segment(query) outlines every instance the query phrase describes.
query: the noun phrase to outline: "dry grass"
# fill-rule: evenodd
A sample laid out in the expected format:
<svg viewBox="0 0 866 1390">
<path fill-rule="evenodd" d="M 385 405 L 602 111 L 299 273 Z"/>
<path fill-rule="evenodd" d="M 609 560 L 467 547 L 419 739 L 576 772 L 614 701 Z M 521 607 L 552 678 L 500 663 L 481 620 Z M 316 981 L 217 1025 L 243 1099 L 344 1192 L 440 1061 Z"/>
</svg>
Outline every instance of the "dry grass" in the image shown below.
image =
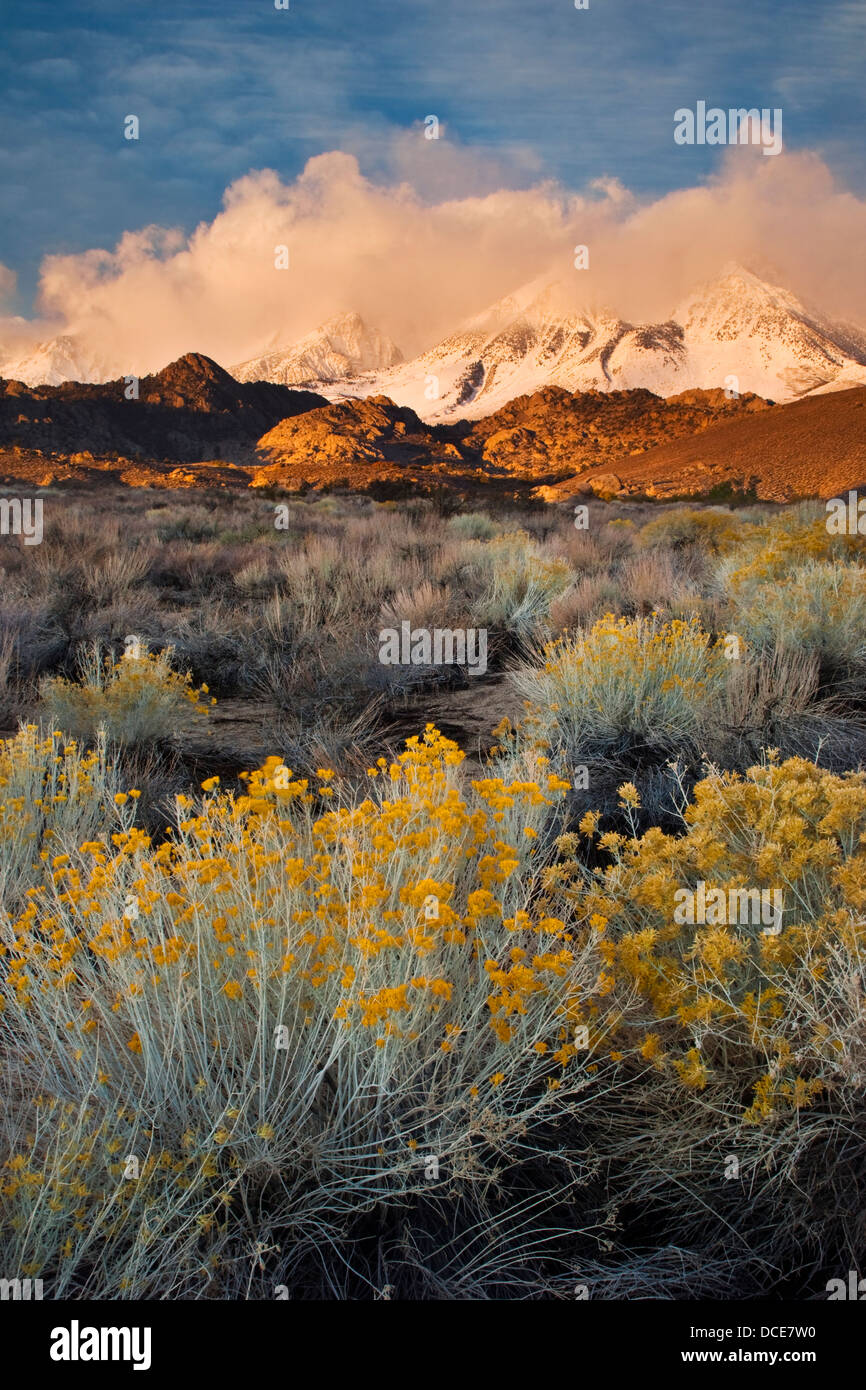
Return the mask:
<svg viewBox="0 0 866 1390">
<path fill-rule="evenodd" d="M 46 1275 L 55 1296 L 272 1298 L 279 1283 L 298 1297 L 501 1297 L 570 1298 L 583 1281 L 596 1297 L 739 1297 L 790 1288 L 813 1297 L 862 1250 L 866 1145 L 864 1007 L 863 787 L 866 624 L 861 541 L 831 540 L 813 509 L 590 506 L 590 530 L 576 531 L 570 512 L 497 510 L 447 517 L 428 502 L 380 504 L 350 495 L 290 499 L 288 531 L 274 529 L 274 504 L 263 496 L 124 493 L 99 497 L 49 491 L 42 547 L 1 540 L 0 695 L 7 727 L 23 714 L 32 724 L 0 748 L 0 1060 L 4 1271 Z M 530 706 L 516 729 L 504 723 L 490 765 L 471 768 L 434 732 L 399 758 L 386 731 L 450 681 L 482 711 L 504 672 Z M 779 942 L 672 927 L 669 892 L 714 875 L 734 884 L 784 880 L 788 916 Z M 244 781 L 230 753 L 193 752 L 178 716 L 202 683 L 222 702 L 259 700 L 270 761 Z M 378 631 L 407 620 L 415 627 L 487 627 L 490 676 L 380 665 Z M 129 633 L 173 657 L 144 663 L 121 659 Z M 273 1052 L 274 1026 L 289 1029 L 290 1048 Z M 122 1177 L 127 1155 L 141 1159 L 138 1180 Z M 723 1164 L 734 1154 L 742 1177 L 728 1183 Z M 423 1156 L 438 1157 L 441 1177 L 427 1179 Z M 423 912 L 431 896 L 440 912 L 434 931 Z"/>
</svg>

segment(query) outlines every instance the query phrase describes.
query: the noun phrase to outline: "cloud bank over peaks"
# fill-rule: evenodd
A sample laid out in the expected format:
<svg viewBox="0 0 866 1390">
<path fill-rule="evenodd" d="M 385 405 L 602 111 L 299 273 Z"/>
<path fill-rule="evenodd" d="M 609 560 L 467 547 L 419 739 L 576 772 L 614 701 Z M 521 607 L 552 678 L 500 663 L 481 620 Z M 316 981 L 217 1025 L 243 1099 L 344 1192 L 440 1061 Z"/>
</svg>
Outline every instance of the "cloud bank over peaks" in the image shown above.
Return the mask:
<svg viewBox="0 0 866 1390">
<path fill-rule="evenodd" d="M 767 160 L 754 147 L 730 147 L 715 177 L 650 200 L 638 198 L 614 178 L 596 179 L 581 193 L 546 180 L 522 190 L 475 181 L 486 192 L 466 193 L 467 171 L 483 167 L 484 154 L 463 151 L 452 159 L 458 193 L 415 186 L 405 141 L 398 152 L 399 177 L 383 183 L 363 175 L 357 156 L 337 150 L 311 158 L 295 181 L 285 183 L 271 168 L 250 172 L 227 187 L 220 212 L 187 235 L 177 229 L 152 226 L 126 232 L 114 248 L 45 257 L 41 270 L 37 320 L 0 319 L 0 346 L 6 358 L 57 334 L 72 335 L 112 375 L 152 371 L 188 351 L 201 351 L 225 364 L 240 362 L 276 345 L 290 345 L 337 315 L 352 312 L 394 341 L 407 358 L 424 350 L 496 300 L 540 276 L 565 283 L 574 308 L 609 309 L 631 323 L 660 319 L 700 282 L 714 278 L 725 264 L 738 261 L 831 316 L 866 324 L 866 202 L 838 185 L 817 155 L 799 152 Z M 0 298 L 14 291 L 14 272 L 0 266 Z M 578 244 L 589 248 L 589 269 L 573 268 Z"/>
</svg>

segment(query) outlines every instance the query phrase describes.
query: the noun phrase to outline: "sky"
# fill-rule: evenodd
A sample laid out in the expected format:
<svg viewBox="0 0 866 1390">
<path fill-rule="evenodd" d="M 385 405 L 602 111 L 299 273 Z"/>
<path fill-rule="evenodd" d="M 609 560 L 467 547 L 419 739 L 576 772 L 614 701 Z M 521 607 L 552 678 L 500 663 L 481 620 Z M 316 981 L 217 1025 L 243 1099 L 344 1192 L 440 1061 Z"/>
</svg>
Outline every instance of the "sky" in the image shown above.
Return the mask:
<svg viewBox="0 0 866 1390">
<path fill-rule="evenodd" d="M 150 0 L 146 5 L 103 0 L 31 0 L 5 7 L 0 24 L 0 170 L 7 213 L 0 226 L 0 288 L 6 313 L 53 327 L 104 316 L 108 339 L 116 340 L 122 295 L 94 304 L 107 283 L 134 274 L 134 312 L 144 315 L 143 295 L 158 281 L 181 321 L 191 313 L 200 338 L 214 327 L 199 311 L 203 293 L 214 299 L 212 317 L 240 310 L 214 283 L 233 274 L 248 291 L 261 289 L 257 276 L 232 263 L 232 235 L 240 257 L 255 254 L 249 217 L 262 215 L 262 236 L 305 217 L 328 247 L 314 268 L 315 293 L 306 294 L 297 273 L 290 304 L 281 288 L 279 313 L 245 319 L 223 353 L 254 351 L 257 342 L 311 327 L 316 317 L 366 297 L 368 314 L 401 291 L 407 293 L 446 256 L 459 288 L 441 307 L 449 313 L 481 307 L 481 294 L 505 292 L 509 277 L 531 275 L 587 221 L 597 239 L 662 207 L 671 217 L 703 196 L 701 217 L 686 220 L 686 235 L 710 237 L 735 188 L 731 254 L 756 256 L 835 301 L 849 266 L 830 266 L 845 238 L 861 230 L 866 181 L 863 61 L 866 50 L 866 0 L 757 0 L 738 6 L 682 0 L 595 0 L 579 11 L 571 0 L 292 0 L 279 11 L 271 0 Z M 674 111 L 702 100 L 711 105 L 783 109 L 784 153 L 777 159 L 673 142 Z M 413 348 L 434 330 L 435 307 L 420 293 L 390 325 Z M 763 245 L 743 247 L 744 186 L 752 186 Z M 791 216 L 807 218 L 795 257 L 783 243 L 794 232 L 770 223 L 774 200 Z M 650 270 L 672 294 L 681 288 L 656 243 Z M 816 198 L 836 208 L 835 231 L 812 205 Z M 440 121 L 440 140 L 424 139 L 424 122 L 432 114 Z M 698 270 L 688 249 L 668 247 L 667 256 Z M 124 140 L 125 117 L 138 116 L 139 140 Z M 821 266 L 808 267 L 807 237 L 816 238 Z M 377 295 L 363 295 L 365 259 Z M 866 315 L 866 289 L 852 298 L 858 314 Z M 164 348 L 151 323 L 146 330 L 155 352 Z M 180 327 L 164 339 L 165 350 L 184 338 Z M 382 257 L 397 265 L 396 278 L 382 274 Z M 631 236 L 632 272 L 640 248 Z"/>
</svg>

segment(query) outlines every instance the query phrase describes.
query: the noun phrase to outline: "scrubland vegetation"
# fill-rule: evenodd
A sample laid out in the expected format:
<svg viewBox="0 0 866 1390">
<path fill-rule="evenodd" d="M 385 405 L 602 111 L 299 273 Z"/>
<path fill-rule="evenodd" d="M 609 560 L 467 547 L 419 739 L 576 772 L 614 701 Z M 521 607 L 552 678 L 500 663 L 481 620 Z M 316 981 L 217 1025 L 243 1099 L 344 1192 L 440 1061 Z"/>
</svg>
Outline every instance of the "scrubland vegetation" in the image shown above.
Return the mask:
<svg viewBox="0 0 866 1390">
<path fill-rule="evenodd" d="M 0 746 L 0 1192 L 5 1270 L 45 1280 L 46 1296 L 82 1298 L 570 1298 L 823 1297 L 826 1281 L 857 1267 L 866 1234 L 866 719 L 866 576 L 860 539 L 828 535 L 820 504 L 781 509 L 590 504 L 586 530 L 566 510 L 445 514 L 428 502 L 385 504 L 341 495 L 291 499 L 288 530 L 275 530 L 272 499 L 119 492 L 109 506 L 59 492 L 46 497 L 46 539 L 38 549 L 3 541 L 0 672 L 5 739 Z M 489 673 L 379 663 L 378 631 L 401 624 L 488 629 Z M 674 919 L 675 893 L 699 884 L 782 889 L 782 930 Z M 493 688 L 514 707 L 472 759 L 436 726 L 435 707 L 447 686 L 483 710 Z M 258 701 L 270 756 L 246 770 L 217 739 L 211 761 L 189 750 L 235 701 Z"/>
</svg>

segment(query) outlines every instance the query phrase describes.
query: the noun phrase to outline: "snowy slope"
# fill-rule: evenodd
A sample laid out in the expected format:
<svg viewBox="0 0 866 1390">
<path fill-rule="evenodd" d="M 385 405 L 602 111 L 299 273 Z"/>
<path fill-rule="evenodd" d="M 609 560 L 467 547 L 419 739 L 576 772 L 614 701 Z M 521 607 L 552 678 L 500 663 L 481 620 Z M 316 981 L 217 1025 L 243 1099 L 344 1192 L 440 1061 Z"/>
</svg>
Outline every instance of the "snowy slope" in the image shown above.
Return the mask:
<svg viewBox="0 0 866 1390">
<path fill-rule="evenodd" d="M 321 379 L 310 384 L 332 398 L 384 394 L 428 420 L 484 417 L 516 397 L 553 384 L 569 390 L 646 388 L 666 397 L 688 389 L 733 387 L 742 393 L 752 391 L 776 401 L 788 401 L 807 394 L 866 383 L 866 336 L 851 326 L 835 325 L 807 310 L 791 293 L 770 285 L 736 265 L 686 298 L 665 322 L 633 325 L 604 310 L 575 311 L 566 306 L 565 292 L 560 285 L 531 286 L 498 302 L 421 356 L 384 371 L 368 372 L 349 380 Z"/>
<path fill-rule="evenodd" d="M 331 319 L 316 331 L 288 347 L 277 348 L 229 369 L 239 381 L 266 380 L 276 384 L 297 385 L 312 380 L 327 383 L 348 379 L 361 372 L 389 368 L 402 361 L 402 354 L 390 339 L 376 330 L 368 327 L 357 313 L 347 313 Z"/>
<path fill-rule="evenodd" d="M 722 385 L 729 373 L 740 378 L 740 390 L 750 390 L 778 401 L 787 401 L 823 388 L 838 389 L 844 376 L 866 379 L 866 340 L 854 330 L 834 325 L 817 314 L 809 313 L 793 294 L 764 282 L 737 266 L 717 281 L 693 293 L 674 311 L 674 318 L 682 325 L 688 349 L 691 386 Z"/>
<path fill-rule="evenodd" d="M 61 335 L 42 342 L 23 354 L 0 356 L 0 376 L 8 380 L 18 380 L 29 386 L 44 385 L 58 385 L 66 381 L 92 382 L 101 383 L 115 378 L 123 374 L 111 369 L 111 364 L 101 359 L 74 335 Z"/>
<path fill-rule="evenodd" d="M 633 353 L 636 361 L 640 359 L 642 330 L 632 330 L 609 312 L 586 310 L 576 312 L 567 307 L 563 287 L 553 284 L 506 297 L 425 353 L 386 372 L 366 374 L 347 386 L 347 395 L 387 394 L 400 405 L 410 405 L 425 419 L 476 418 L 490 413 L 517 396 L 551 383 L 572 390 L 577 387 L 609 389 L 607 362 L 615 347 L 630 333 L 635 339 Z M 679 350 L 675 334 L 655 329 L 660 357 L 675 359 Z"/>
</svg>

